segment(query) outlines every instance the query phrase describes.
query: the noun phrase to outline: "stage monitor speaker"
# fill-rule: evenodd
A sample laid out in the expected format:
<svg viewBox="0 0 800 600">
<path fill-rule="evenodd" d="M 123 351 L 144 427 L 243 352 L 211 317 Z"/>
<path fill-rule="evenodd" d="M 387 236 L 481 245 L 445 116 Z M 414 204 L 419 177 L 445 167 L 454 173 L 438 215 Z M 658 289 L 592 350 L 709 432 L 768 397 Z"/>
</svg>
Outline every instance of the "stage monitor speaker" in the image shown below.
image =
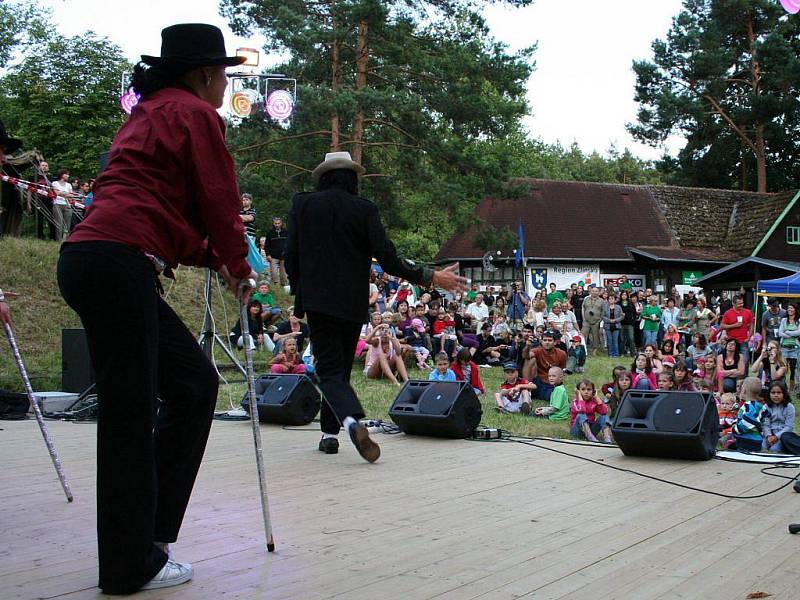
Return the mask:
<svg viewBox="0 0 800 600">
<path fill-rule="evenodd" d="M 95 381 L 95 375 L 90 358 L 84 329 L 62 329 L 62 376 L 61 391 L 76 393 L 81 393 L 92 385 Z"/>
<path fill-rule="evenodd" d="M 481 405 L 471 385 L 465 382 L 412 381 L 405 382 L 389 411 L 390 418 L 405 434 L 423 435 L 456 439 L 470 437 L 480 423 L 482 415 Z"/>
<path fill-rule="evenodd" d="M 278 374 L 265 374 L 255 380 L 255 389 L 259 421 L 263 422 L 290 425 L 305 425 L 311 423 L 320 410 L 321 400 L 320 394 L 309 378 L 304 375 Z M 250 408 L 249 395 L 246 391 L 240 404 L 249 413 Z"/>
<path fill-rule="evenodd" d="M 706 392 L 683 392 L 628 390 L 624 395 L 613 419 L 612 430 L 615 441 L 625 455 L 702 460 L 708 460 L 714 457 L 719 437 L 719 418 L 713 394 Z"/>
</svg>

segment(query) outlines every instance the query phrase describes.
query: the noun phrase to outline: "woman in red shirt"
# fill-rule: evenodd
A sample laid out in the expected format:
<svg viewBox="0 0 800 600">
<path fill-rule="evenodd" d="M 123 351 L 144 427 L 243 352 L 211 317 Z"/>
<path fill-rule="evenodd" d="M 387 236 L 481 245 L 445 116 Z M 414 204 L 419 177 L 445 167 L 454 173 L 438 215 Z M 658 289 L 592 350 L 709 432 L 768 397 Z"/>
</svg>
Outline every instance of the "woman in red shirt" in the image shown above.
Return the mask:
<svg viewBox="0 0 800 600">
<path fill-rule="evenodd" d="M 227 84 L 225 67 L 241 64 L 243 58 L 226 56 L 221 30 L 208 24 L 180 24 L 163 29 L 161 57 L 144 56 L 133 72 L 132 87 L 141 97 L 111 146 L 108 164 L 95 183 L 94 198 L 83 219 L 62 247 L 58 267 L 59 288 L 67 303 L 78 313 L 84 326 L 94 369 L 99 403 L 97 495 L 99 586 L 105 593 L 120 594 L 180 584 L 192 578 L 192 567 L 170 560 L 168 544 L 176 540 L 206 444 L 217 396 L 218 376 L 193 335 L 158 293 L 160 272 L 170 277 L 177 264 L 207 266 L 221 273 L 233 292 L 254 275 L 249 268 L 233 161 L 225 145 L 223 122 L 218 114 Z M 239 298 L 246 304 L 248 291 Z"/>
</svg>

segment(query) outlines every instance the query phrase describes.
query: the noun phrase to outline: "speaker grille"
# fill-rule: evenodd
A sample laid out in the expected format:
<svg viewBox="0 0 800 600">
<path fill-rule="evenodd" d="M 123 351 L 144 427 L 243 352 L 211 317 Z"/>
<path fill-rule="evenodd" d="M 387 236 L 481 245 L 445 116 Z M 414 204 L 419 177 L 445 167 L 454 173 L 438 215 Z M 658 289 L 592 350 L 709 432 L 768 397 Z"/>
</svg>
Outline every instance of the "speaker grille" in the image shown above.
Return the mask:
<svg viewBox="0 0 800 600">
<path fill-rule="evenodd" d="M 654 407 L 653 422 L 656 430 L 669 432 L 684 433 L 693 433 L 698 431 L 705 408 L 702 397 L 696 394 L 669 394 L 659 400 Z"/>
</svg>

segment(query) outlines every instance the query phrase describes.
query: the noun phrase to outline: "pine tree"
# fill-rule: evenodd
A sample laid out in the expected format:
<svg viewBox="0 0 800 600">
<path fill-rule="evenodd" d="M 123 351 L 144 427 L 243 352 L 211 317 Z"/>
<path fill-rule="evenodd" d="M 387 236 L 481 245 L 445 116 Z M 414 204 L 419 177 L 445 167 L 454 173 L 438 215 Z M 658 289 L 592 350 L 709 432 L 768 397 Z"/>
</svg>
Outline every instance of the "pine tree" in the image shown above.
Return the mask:
<svg viewBox="0 0 800 600">
<path fill-rule="evenodd" d="M 635 98 L 640 104 L 638 123 L 629 125 L 630 132 L 638 139 L 656 145 L 673 132 L 686 134 L 687 142 L 677 162 L 688 171 L 690 183 L 703 184 L 712 179 L 712 184 L 749 188 L 755 178 L 755 189 L 766 192 L 768 167 L 782 173 L 778 178 L 784 185 L 792 180 L 798 185 L 796 167 L 787 164 L 787 157 L 795 158 L 800 137 L 800 104 L 797 99 L 800 87 L 800 20 L 787 15 L 778 3 L 771 0 L 685 0 L 682 12 L 676 16 L 666 39 L 653 42 L 654 61 L 634 61 L 633 67 L 637 77 Z M 755 177 L 749 175 L 754 168 Z"/>
<path fill-rule="evenodd" d="M 224 0 L 221 7 L 235 31 L 243 35 L 255 28 L 267 36 L 267 48 L 283 53 L 287 60 L 274 68 L 298 79 L 298 101 L 290 126 L 286 129 L 267 123 L 250 123 L 232 132 L 231 139 L 241 164 L 269 186 L 270 192 L 289 199 L 290 192 L 310 183 L 309 173 L 327 151 L 346 150 L 367 168 L 365 194 L 384 205 L 388 227 L 404 231 L 397 241 L 403 249 L 425 249 L 424 256 L 432 256 L 441 241 L 473 220 L 474 203 L 507 177 L 502 165 L 484 162 L 480 143 L 517 131 L 520 118 L 526 113 L 525 84 L 532 69 L 532 47 L 513 55 L 491 37 L 478 9 L 483 3 L 460 0 L 396 0 L 246 1 Z M 515 0 L 509 4 L 526 5 L 531 0 Z"/>
</svg>

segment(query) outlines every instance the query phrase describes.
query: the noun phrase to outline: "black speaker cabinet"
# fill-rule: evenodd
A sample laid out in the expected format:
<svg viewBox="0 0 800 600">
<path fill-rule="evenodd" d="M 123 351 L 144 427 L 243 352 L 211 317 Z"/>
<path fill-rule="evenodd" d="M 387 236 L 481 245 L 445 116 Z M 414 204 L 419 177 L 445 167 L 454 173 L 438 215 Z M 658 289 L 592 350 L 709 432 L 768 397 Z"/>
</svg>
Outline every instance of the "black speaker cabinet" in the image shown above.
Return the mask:
<svg viewBox="0 0 800 600">
<path fill-rule="evenodd" d="M 702 460 L 709 460 L 714 456 L 719 437 L 719 418 L 713 395 L 707 392 L 673 392 L 628 390 L 623 397 L 613 420 L 612 429 L 615 440 L 625 455 Z"/>
<path fill-rule="evenodd" d="M 263 422 L 290 425 L 305 425 L 313 421 L 320 409 L 321 398 L 317 389 L 305 375 L 278 374 L 265 374 L 255 380 L 255 389 L 259 421 Z M 241 404 L 244 409 L 249 413 L 249 394 L 245 392 Z"/>
<path fill-rule="evenodd" d="M 61 391 L 76 393 L 81 393 L 95 382 L 95 375 L 90 358 L 84 329 L 62 329 L 62 378 Z"/>
<path fill-rule="evenodd" d="M 465 382 L 449 382 L 415 381 L 405 382 L 389 411 L 389 416 L 405 434 L 423 435 L 456 439 L 470 437 L 481 421 L 482 411 L 480 402 L 471 386 Z"/>
</svg>

